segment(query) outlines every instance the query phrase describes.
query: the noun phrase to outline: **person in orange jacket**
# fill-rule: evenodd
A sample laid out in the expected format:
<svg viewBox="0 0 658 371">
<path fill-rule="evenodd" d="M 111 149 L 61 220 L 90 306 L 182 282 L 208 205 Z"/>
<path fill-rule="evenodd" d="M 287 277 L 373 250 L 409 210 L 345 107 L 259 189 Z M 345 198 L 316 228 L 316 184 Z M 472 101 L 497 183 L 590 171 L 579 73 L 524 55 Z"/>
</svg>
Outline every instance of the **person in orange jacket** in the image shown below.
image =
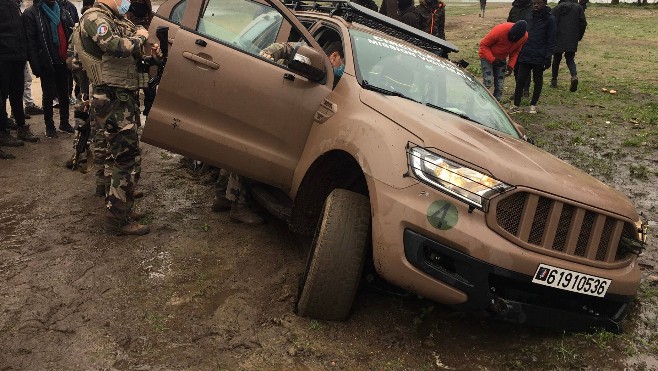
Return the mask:
<svg viewBox="0 0 658 371">
<path fill-rule="evenodd" d="M 502 96 L 505 76 L 511 74 L 516 63 L 520 50 L 528 38 L 526 21 L 522 20 L 515 23 L 507 22 L 494 26 L 492 29 L 480 42 L 479 55 L 481 62 L 483 77 L 483 84 L 489 89 L 493 84 L 494 88 L 493 95 L 499 102 Z"/>
</svg>

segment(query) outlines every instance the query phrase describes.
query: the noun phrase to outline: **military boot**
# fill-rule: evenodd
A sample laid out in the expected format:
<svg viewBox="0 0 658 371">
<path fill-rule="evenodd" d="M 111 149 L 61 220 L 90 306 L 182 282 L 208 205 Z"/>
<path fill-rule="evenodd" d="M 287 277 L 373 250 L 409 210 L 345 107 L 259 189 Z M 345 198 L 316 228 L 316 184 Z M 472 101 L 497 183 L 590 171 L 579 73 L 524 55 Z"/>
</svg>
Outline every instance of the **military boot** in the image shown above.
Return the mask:
<svg viewBox="0 0 658 371">
<path fill-rule="evenodd" d="M 131 212 L 129 214 L 129 219 L 133 221 L 138 221 L 146 217 L 148 213 L 146 212 L 141 212 L 133 210 L 131 210 Z"/>
<path fill-rule="evenodd" d="M 20 140 L 30 142 L 38 142 L 39 138 L 35 136 L 34 135 L 31 131 L 29 125 L 22 125 L 17 127 L 17 138 Z"/>
<path fill-rule="evenodd" d="M 112 216 L 106 216 L 104 223 L 104 229 L 105 233 L 112 235 L 118 236 L 125 235 L 134 235 L 141 236 L 146 234 L 150 232 L 150 228 L 148 226 L 140 224 L 134 222 L 130 223 L 126 221 L 118 220 Z"/>
<path fill-rule="evenodd" d="M 15 138 L 11 135 L 9 131 L 4 130 L 0 130 L 0 146 L 15 147 L 17 147 L 24 146 L 24 142 Z"/>
<path fill-rule="evenodd" d="M 0 159 L 15 159 L 15 156 L 9 153 L 2 151 L 2 149 L 0 149 Z"/>
<path fill-rule="evenodd" d="M 247 204 L 239 203 L 237 201 L 232 204 L 230 212 L 229 217 L 232 221 L 242 223 L 249 225 L 259 225 L 264 223 L 264 219 L 259 215 L 254 212 Z"/>
<path fill-rule="evenodd" d="M 225 197 L 224 196 L 218 197 L 216 196 L 213 201 L 211 208 L 212 212 L 220 212 L 230 210 L 232 205 L 232 202 Z"/>
</svg>

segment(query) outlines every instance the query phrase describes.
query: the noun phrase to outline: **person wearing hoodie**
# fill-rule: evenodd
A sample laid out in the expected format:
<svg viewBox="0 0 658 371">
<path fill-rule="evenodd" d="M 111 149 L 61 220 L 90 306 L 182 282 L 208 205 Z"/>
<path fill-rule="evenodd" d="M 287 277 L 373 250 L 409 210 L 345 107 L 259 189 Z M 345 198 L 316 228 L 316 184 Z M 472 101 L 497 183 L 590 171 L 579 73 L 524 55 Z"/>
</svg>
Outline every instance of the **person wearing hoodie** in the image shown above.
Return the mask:
<svg viewBox="0 0 658 371">
<path fill-rule="evenodd" d="M 64 10 L 56 0 L 38 0 L 22 14 L 22 19 L 27 35 L 28 58 L 34 75 L 40 78 L 43 97 L 44 118 L 46 127 L 46 137 L 51 138 L 57 137 L 53 116 L 53 101 L 56 96 L 59 101 L 59 110 L 60 120 L 59 129 L 64 132 L 73 133 L 74 129 L 69 122 L 69 72 L 66 65 L 68 43 L 74 24 L 68 11 Z"/>
<path fill-rule="evenodd" d="M 553 55 L 551 87 L 556 88 L 560 63 L 561 63 L 563 53 L 571 75 L 570 86 L 570 91 L 573 92 L 577 91 L 578 81 L 577 70 L 575 60 L 575 56 L 579 41 L 583 38 L 587 25 L 587 23 L 583 8 L 577 2 L 577 0 L 560 0 L 557 6 L 553 8 L 552 13 L 556 20 L 557 30 L 557 41 L 555 51 Z"/>
<path fill-rule="evenodd" d="M 480 42 L 479 55 L 481 62 L 483 77 L 483 84 L 489 89 L 494 86 L 493 96 L 499 101 L 501 100 L 504 87 L 504 81 L 506 73 L 511 74 L 515 66 L 520 51 L 529 36 L 526 31 L 527 25 L 526 20 L 521 20 L 515 23 L 508 22 L 494 26 L 492 29 Z"/>
<path fill-rule="evenodd" d="M 527 14 L 526 18 L 528 33 L 528 39 L 522 48 L 518 58 L 519 70 L 514 94 L 512 112 L 519 112 L 519 108 L 524 87 L 529 79 L 531 72 L 534 82 L 534 86 L 530 106 L 529 113 L 537 113 L 537 105 L 543 86 L 543 71 L 551 67 L 551 60 L 556 44 L 556 26 L 555 19 L 551 13 L 551 8 L 547 6 L 546 0 L 533 0 L 533 10 Z"/>
<path fill-rule="evenodd" d="M 514 23 L 520 20 L 525 20 L 527 13 L 532 10 L 532 0 L 514 0 L 507 19 L 507 22 L 511 22 Z"/>
<path fill-rule="evenodd" d="M 439 0 L 420 0 L 419 5 L 416 6 L 416 11 L 419 25 L 419 29 L 445 40 L 445 3 Z"/>
<path fill-rule="evenodd" d="M 419 18 L 415 8 L 413 0 L 398 0 L 398 10 L 400 18 L 399 20 L 404 23 L 419 30 L 420 27 L 418 18 Z"/>
</svg>

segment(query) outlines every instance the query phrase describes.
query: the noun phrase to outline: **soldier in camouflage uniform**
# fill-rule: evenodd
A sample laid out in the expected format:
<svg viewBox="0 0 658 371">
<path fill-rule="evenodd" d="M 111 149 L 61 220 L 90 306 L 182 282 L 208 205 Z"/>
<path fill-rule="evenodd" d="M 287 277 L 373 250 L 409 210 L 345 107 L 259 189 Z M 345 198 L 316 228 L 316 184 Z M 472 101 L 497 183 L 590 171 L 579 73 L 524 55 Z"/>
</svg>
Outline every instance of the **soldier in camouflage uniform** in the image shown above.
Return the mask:
<svg viewBox="0 0 658 371">
<path fill-rule="evenodd" d="M 77 53 L 93 85 L 93 93 L 91 99 L 92 117 L 96 126 L 94 162 L 98 165 L 103 162 L 105 179 L 110 179 L 109 184 L 104 184 L 106 191 L 105 203 L 107 210 L 104 227 L 107 233 L 121 235 L 126 234 L 143 235 L 149 232 L 149 227 L 134 222 L 145 215 L 133 212 L 135 183 L 140 171 L 140 153 L 138 132 L 139 111 L 136 102 L 136 93 L 148 78 L 137 71 L 136 63 L 144 57 L 143 47 L 149 34 L 144 28 L 137 27 L 123 17 L 129 6 L 128 0 L 122 0 L 120 5 L 114 0 L 100 0 L 82 16 L 79 28 L 74 30 L 73 41 Z M 159 54 L 157 46 L 151 53 Z"/>
</svg>

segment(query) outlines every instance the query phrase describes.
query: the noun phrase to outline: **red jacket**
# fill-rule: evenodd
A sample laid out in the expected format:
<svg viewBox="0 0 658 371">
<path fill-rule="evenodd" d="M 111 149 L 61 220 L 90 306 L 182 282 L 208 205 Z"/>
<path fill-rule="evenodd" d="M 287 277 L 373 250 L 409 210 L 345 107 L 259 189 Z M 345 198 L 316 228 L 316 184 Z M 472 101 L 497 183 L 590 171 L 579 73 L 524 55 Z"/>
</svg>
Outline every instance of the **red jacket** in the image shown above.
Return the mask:
<svg viewBox="0 0 658 371">
<path fill-rule="evenodd" d="M 528 33 L 526 32 L 522 38 L 515 42 L 508 41 L 508 34 L 514 23 L 509 22 L 494 26 L 493 29 L 480 41 L 479 57 L 486 60 L 491 63 L 496 59 L 506 60 L 509 55 L 508 67 L 514 68 L 521 48 L 528 38 Z"/>
</svg>

